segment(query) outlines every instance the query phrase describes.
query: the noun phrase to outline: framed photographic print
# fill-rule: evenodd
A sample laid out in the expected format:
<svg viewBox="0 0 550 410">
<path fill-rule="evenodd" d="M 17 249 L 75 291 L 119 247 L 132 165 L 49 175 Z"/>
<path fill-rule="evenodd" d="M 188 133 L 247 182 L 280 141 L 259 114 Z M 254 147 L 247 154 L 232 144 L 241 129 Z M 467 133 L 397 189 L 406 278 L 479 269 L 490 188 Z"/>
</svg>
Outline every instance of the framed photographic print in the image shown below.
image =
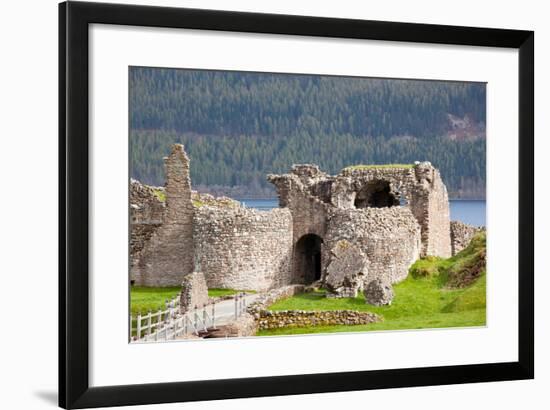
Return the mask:
<svg viewBox="0 0 550 410">
<path fill-rule="evenodd" d="M 533 262 L 534 182 L 533 170 L 534 32 L 527 31 L 125 5 L 67 2 L 59 5 L 60 291 L 59 406 L 78 408 L 524 379 L 534 378 Z"/>
</svg>

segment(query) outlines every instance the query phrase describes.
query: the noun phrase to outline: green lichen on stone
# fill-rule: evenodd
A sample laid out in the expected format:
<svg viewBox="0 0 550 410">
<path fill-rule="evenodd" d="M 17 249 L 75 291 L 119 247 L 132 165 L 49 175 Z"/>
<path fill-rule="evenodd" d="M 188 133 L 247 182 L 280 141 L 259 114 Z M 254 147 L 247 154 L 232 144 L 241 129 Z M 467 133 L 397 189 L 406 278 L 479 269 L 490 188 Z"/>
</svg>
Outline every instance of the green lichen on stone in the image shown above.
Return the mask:
<svg viewBox="0 0 550 410">
<path fill-rule="evenodd" d="M 166 200 L 166 195 L 164 190 L 152 188 L 153 192 L 157 198 L 160 202 L 165 202 Z"/>
</svg>

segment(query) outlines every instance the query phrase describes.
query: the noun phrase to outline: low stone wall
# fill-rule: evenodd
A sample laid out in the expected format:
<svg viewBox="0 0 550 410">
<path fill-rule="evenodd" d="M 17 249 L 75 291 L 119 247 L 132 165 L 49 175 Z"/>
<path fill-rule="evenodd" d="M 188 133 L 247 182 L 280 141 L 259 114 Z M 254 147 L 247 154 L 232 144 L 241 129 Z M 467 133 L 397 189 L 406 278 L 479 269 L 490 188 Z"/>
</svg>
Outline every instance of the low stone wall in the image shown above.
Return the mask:
<svg viewBox="0 0 550 410">
<path fill-rule="evenodd" d="M 463 223 L 459 221 L 451 221 L 450 225 L 451 231 L 451 239 L 452 255 L 454 256 L 462 250 L 467 247 L 474 235 L 484 230 L 484 227 L 477 227 Z"/>
<path fill-rule="evenodd" d="M 319 326 L 342 325 L 357 325 L 373 323 L 381 320 L 378 315 L 368 312 L 361 312 L 348 310 L 328 311 L 308 311 L 290 310 L 288 311 L 261 311 L 259 315 L 258 324 L 258 328 L 262 330 L 286 327 L 302 327 Z"/>
<path fill-rule="evenodd" d="M 348 310 L 328 311 L 303 311 L 299 310 L 277 311 L 272 311 L 268 310 L 269 306 L 281 299 L 305 292 L 307 288 L 303 285 L 290 285 L 267 292 L 259 297 L 256 301 L 247 307 L 248 314 L 243 315 L 255 319 L 256 329 L 254 333 L 258 330 L 279 328 L 284 327 L 302 327 L 317 326 L 340 325 L 355 325 L 373 323 L 381 320 L 378 315 L 368 312 L 361 312 Z M 249 318 L 242 321 L 249 324 Z"/>
<path fill-rule="evenodd" d="M 260 318 L 264 312 L 267 312 L 267 307 L 279 300 L 305 291 L 305 285 L 290 285 L 277 288 L 259 295 L 256 301 L 247 306 L 246 311 L 237 319 L 221 327 L 222 333 L 228 337 L 242 337 L 255 336 L 259 328 Z"/>
</svg>

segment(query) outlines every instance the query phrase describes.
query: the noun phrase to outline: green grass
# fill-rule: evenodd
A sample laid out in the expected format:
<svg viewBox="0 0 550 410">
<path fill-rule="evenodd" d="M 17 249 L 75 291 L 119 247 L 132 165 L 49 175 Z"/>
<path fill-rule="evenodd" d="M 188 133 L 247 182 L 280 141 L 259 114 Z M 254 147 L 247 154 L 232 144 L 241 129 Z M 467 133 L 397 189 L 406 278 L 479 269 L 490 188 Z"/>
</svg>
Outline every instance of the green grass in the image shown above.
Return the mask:
<svg viewBox="0 0 550 410">
<path fill-rule="evenodd" d="M 364 297 L 335 299 L 325 297 L 325 290 L 301 294 L 281 300 L 270 306 L 269 310 L 304 310 L 308 311 L 345 310 L 366 311 L 378 314 L 383 317 L 383 321 L 367 325 L 347 326 L 331 326 L 300 328 L 283 328 L 258 331 L 258 336 L 294 334 L 342 332 L 456 327 L 482 326 L 486 324 L 486 275 L 484 270 L 466 287 L 449 287 L 449 281 L 459 272 L 465 272 L 466 267 L 478 268 L 485 249 L 485 233 L 477 235 L 468 247 L 454 257 L 446 259 L 430 257 L 418 261 L 410 268 L 410 274 L 406 280 L 394 286 L 395 297 L 391 305 L 378 307 L 367 304 Z M 466 277 L 471 277 L 468 271 Z"/>
<path fill-rule="evenodd" d="M 132 321 L 132 335 L 136 336 L 137 320 L 135 319 L 139 313 L 146 316 L 149 311 L 154 313 L 160 310 L 166 310 L 165 301 L 172 299 L 180 293 L 182 287 L 150 287 L 132 286 L 130 289 L 130 306 L 131 314 L 134 319 Z M 208 290 L 209 297 L 216 297 L 229 295 L 233 295 L 240 292 L 254 293 L 256 291 L 227 289 L 218 289 L 214 288 Z M 159 319 L 156 318 L 151 321 L 154 323 Z"/>
<path fill-rule="evenodd" d="M 347 310 L 366 311 L 378 314 L 383 317 L 383 321 L 367 325 L 347 326 L 333 326 L 298 328 L 284 328 L 258 331 L 259 336 L 271 335 L 340 332 L 432 328 L 478 326 L 485 326 L 485 277 L 480 278 L 472 287 L 464 289 L 452 289 L 442 288 L 438 277 L 415 279 L 410 275 L 406 280 L 394 286 L 395 297 L 391 305 L 378 307 L 367 304 L 362 294 L 355 298 L 334 299 L 325 297 L 325 291 L 321 290 L 315 292 L 300 294 L 277 302 L 271 306 L 269 310 Z"/>
<path fill-rule="evenodd" d="M 263 330 L 258 331 L 256 335 L 261 336 L 293 335 L 304 334 L 327 333 L 352 332 L 380 331 L 391 330 L 404 330 L 474 326 L 481 326 L 485 325 L 485 310 L 480 309 L 470 311 L 462 312 L 462 314 L 440 313 L 432 314 L 424 316 L 404 317 L 391 321 L 386 321 L 365 325 L 357 325 L 319 326 L 303 328 L 291 328 L 291 327 Z"/>
<path fill-rule="evenodd" d="M 136 316 L 140 311 L 142 315 L 146 314 L 150 310 L 154 312 L 160 309 L 165 309 L 165 301 L 174 298 L 180 291 L 182 287 L 150 287 L 132 286 L 130 290 L 131 310 L 132 316 Z"/>
<path fill-rule="evenodd" d="M 368 165 L 362 164 L 357 164 L 359 165 L 353 165 L 345 168 L 343 169 L 349 171 L 360 170 L 377 169 L 398 168 L 408 169 L 414 167 L 414 164 L 372 164 Z"/>
<path fill-rule="evenodd" d="M 234 295 L 238 293 L 246 292 L 247 293 L 256 293 L 256 291 L 246 290 L 224 289 L 226 288 L 210 288 L 212 289 L 208 289 L 208 295 L 211 297 L 218 297 Z"/>
<path fill-rule="evenodd" d="M 474 310 L 481 310 L 485 311 L 486 305 L 486 274 L 484 273 L 469 287 L 465 289 L 463 293 L 458 296 L 455 300 L 441 310 L 446 313 L 458 312 L 462 312 Z"/>
<path fill-rule="evenodd" d="M 140 311 L 144 316 L 150 310 L 154 312 L 160 309 L 165 309 L 165 301 L 173 298 L 181 291 L 181 287 L 150 287 L 132 286 L 130 290 L 131 300 L 131 310 L 132 316 L 136 316 Z M 210 288 L 208 292 L 209 297 L 217 297 L 237 294 L 241 292 L 252 293 L 256 293 L 255 291 L 247 290 L 224 289 L 218 288 Z"/>
<path fill-rule="evenodd" d="M 137 325 L 137 320 L 135 319 L 139 313 L 146 316 L 149 311 L 154 312 L 166 309 L 165 301 L 174 298 L 180 291 L 182 287 L 150 287 L 132 286 L 130 289 L 130 307 L 131 315 L 134 319 L 132 321 L 132 335 L 135 337 Z M 158 321 L 158 317 L 151 321 L 154 322 Z"/>
</svg>

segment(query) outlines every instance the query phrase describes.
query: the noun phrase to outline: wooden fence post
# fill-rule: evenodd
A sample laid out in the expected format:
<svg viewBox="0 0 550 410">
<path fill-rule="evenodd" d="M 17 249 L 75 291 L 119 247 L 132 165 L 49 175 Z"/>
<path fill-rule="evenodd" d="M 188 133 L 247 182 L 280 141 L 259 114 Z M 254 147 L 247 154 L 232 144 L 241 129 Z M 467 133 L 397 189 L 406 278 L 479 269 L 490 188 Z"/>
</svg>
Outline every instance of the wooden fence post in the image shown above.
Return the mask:
<svg viewBox="0 0 550 410">
<path fill-rule="evenodd" d="M 198 322 L 197 317 L 198 319 L 197 310 L 197 305 L 195 305 L 194 310 L 194 325 L 195 331 L 198 331 Z"/>
<path fill-rule="evenodd" d="M 215 328 L 215 303 L 213 303 L 212 306 L 212 327 Z"/>
<path fill-rule="evenodd" d="M 141 312 L 138 312 L 137 319 L 136 330 L 136 334 L 137 340 L 140 340 L 141 338 Z"/>
</svg>

